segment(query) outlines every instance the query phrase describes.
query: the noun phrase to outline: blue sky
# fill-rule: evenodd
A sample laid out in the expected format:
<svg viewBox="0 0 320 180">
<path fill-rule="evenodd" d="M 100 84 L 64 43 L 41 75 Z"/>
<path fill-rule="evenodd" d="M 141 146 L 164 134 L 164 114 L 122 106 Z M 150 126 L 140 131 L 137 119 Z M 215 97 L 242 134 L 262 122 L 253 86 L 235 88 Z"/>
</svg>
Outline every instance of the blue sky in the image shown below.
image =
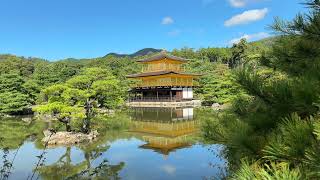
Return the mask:
<svg viewBox="0 0 320 180">
<path fill-rule="evenodd" d="M 266 26 L 272 24 L 274 16 L 279 16 L 285 19 L 292 19 L 297 13 L 305 10 L 301 4 L 302 0 L 0 0 L 0 8 L 0 54 L 7 53 L 23 56 L 41 57 L 50 60 L 62 59 L 71 57 L 76 58 L 88 58 L 102 56 L 110 52 L 125 53 L 131 53 L 146 47 L 161 48 L 169 50 L 183 47 L 202 48 L 200 47 L 228 46 L 243 36 L 250 41 L 273 35 Z"/>
</svg>

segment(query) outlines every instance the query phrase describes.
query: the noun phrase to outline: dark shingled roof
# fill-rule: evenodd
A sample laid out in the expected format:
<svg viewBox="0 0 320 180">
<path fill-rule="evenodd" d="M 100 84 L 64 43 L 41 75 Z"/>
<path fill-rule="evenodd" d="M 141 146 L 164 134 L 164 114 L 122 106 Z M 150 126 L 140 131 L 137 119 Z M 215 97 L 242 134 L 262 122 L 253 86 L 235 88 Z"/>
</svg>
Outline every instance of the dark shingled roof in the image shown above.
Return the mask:
<svg viewBox="0 0 320 180">
<path fill-rule="evenodd" d="M 183 73 L 172 71 L 159 71 L 155 72 L 150 72 L 135 74 L 129 75 L 125 77 L 132 78 L 139 77 L 154 76 L 162 75 L 171 74 L 189 75 L 196 76 L 202 76 L 199 74 L 193 74 L 187 73 Z"/>
<path fill-rule="evenodd" d="M 186 62 L 187 60 L 187 59 L 171 55 L 170 55 L 164 51 L 162 51 L 162 52 L 156 55 L 143 59 L 136 61 L 139 62 L 146 62 L 159 60 L 167 58 L 168 59 L 170 59 L 178 61 Z"/>
</svg>

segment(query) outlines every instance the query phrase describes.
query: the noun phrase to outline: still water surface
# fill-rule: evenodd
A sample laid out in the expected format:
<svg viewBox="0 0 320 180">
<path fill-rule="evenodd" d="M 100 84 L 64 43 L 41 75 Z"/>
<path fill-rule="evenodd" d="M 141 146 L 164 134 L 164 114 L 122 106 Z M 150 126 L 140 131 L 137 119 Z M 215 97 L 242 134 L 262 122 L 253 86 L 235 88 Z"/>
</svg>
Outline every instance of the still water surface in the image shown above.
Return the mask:
<svg viewBox="0 0 320 180">
<path fill-rule="evenodd" d="M 0 129 L 4 134 L 0 135 L 0 150 L 0 175 L 3 170 L 2 176 L 9 172 L 9 179 L 17 180 L 28 179 L 48 179 L 52 180 L 69 178 L 70 179 L 89 179 L 87 172 L 95 173 L 92 179 L 119 179 L 140 180 L 149 179 L 153 180 L 178 179 L 219 179 L 225 172 L 226 161 L 220 156 L 223 149 L 223 145 L 213 145 L 203 144 L 199 138 L 199 129 L 200 123 L 197 117 L 198 115 L 194 109 L 190 108 L 176 109 L 142 108 L 137 109 L 132 109 L 128 112 L 131 122 L 129 131 L 123 132 L 109 132 L 94 143 L 79 146 L 61 147 L 51 147 L 44 150 L 36 136 L 31 136 L 25 137 L 23 133 L 32 130 L 23 128 L 20 123 L 13 120 L 2 121 L 0 125 Z M 5 166 L 6 162 L 12 163 L 12 168 Z M 43 158 L 39 159 L 40 154 L 43 154 Z M 40 127 L 32 127 L 37 130 Z M 5 147 L 9 147 L 8 151 Z"/>
</svg>

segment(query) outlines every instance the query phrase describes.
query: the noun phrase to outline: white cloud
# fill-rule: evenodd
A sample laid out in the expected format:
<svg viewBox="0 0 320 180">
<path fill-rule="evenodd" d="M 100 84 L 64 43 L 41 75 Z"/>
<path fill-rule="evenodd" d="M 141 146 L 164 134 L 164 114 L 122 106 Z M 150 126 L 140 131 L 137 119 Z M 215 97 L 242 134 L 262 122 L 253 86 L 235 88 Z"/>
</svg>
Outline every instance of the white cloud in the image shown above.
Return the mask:
<svg viewBox="0 0 320 180">
<path fill-rule="evenodd" d="M 228 0 L 231 6 L 238 8 L 244 7 L 251 3 L 256 3 L 264 1 L 265 0 Z"/>
<path fill-rule="evenodd" d="M 168 16 L 169 17 L 164 17 L 162 20 L 161 24 L 163 25 L 167 25 L 175 23 L 174 22 L 173 18 Z"/>
<path fill-rule="evenodd" d="M 249 10 L 237 15 L 236 15 L 225 21 L 224 25 L 228 27 L 242 24 L 246 24 L 263 19 L 266 15 L 268 13 L 268 9 L 266 8 L 262 9 L 259 9 Z"/>
<path fill-rule="evenodd" d="M 226 0 L 232 7 L 239 8 L 244 7 L 251 3 L 255 3 L 260 2 L 265 0 Z M 202 0 L 202 4 L 204 5 L 208 5 L 214 2 L 218 2 L 220 0 Z"/>
<path fill-rule="evenodd" d="M 240 37 L 236 38 L 233 39 L 229 41 L 229 43 L 230 45 L 239 43 L 241 39 L 246 39 L 248 41 L 253 41 L 265 38 L 272 36 L 271 35 L 265 32 L 259 32 L 261 33 L 249 34 L 245 34 Z"/>
<path fill-rule="evenodd" d="M 228 0 L 231 5 L 231 6 L 236 7 L 242 7 L 247 6 L 245 5 L 249 2 L 246 0 Z"/>
</svg>

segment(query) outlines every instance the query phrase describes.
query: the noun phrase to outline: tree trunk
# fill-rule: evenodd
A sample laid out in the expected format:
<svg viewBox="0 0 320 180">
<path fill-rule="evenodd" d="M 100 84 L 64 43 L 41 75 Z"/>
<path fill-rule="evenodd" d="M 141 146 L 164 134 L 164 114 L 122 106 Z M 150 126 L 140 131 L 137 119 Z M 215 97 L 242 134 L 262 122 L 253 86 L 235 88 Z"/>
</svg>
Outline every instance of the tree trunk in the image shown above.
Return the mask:
<svg viewBox="0 0 320 180">
<path fill-rule="evenodd" d="M 94 100 L 89 100 L 89 98 L 86 102 L 85 106 L 86 114 L 85 112 L 86 116 L 86 117 L 83 122 L 82 132 L 87 134 L 90 133 L 91 129 L 90 127 L 91 123 L 92 122 L 90 122 L 93 115 L 93 104 Z"/>
<path fill-rule="evenodd" d="M 72 130 L 70 122 L 70 117 L 66 117 L 62 118 L 58 118 L 59 121 L 65 124 L 66 130 L 67 132 L 71 132 Z"/>
<path fill-rule="evenodd" d="M 84 119 L 83 123 L 82 132 L 86 134 L 90 133 L 91 130 L 90 125 L 90 120 L 88 117 Z"/>
<path fill-rule="evenodd" d="M 68 122 L 64 125 L 66 125 L 66 130 L 67 132 L 71 132 L 71 126 L 69 122 Z"/>
</svg>

